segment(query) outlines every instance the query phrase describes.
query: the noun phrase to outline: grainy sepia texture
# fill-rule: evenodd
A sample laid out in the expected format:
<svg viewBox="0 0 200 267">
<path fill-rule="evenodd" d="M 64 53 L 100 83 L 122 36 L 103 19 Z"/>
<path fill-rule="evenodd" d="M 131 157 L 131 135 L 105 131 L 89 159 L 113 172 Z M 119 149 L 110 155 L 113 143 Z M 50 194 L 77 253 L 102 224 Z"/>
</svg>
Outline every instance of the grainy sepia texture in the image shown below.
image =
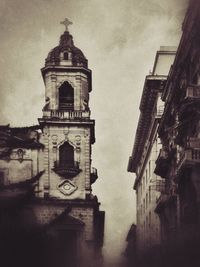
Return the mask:
<svg viewBox="0 0 200 267">
<path fill-rule="evenodd" d="M 11 126 L 20 126 L 36 124 L 44 103 L 44 86 L 39 69 L 43 66 L 44 58 L 52 47 L 56 45 L 63 28 L 59 23 L 63 18 L 67 17 L 74 22 L 70 30 L 74 36 L 75 44 L 83 50 L 89 61 L 89 66 L 93 71 L 93 91 L 91 97 L 91 105 L 92 115 L 96 120 L 96 135 L 97 141 L 93 151 L 93 162 L 99 171 L 99 179 L 94 187 L 94 192 L 98 194 L 102 207 L 106 212 L 105 258 L 110 259 L 120 257 L 123 250 L 126 235 L 130 225 L 135 219 L 135 200 L 132 188 L 133 182 L 133 175 L 126 173 L 127 159 L 131 151 L 136 126 L 139 114 L 138 108 L 145 76 L 152 67 L 153 58 L 160 45 L 177 45 L 180 38 L 182 22 L 186 6 L 186 0 L 151 0 L 147 1 L 141 0 L 78 0 L 74 1 L 66 0 L 34 0 L 30 1 L 20 0 L 0 0 L 0 18 L 1 30 L 0 35 L 1 67 L 0 86 L 1 124 L 11 123 Z"/>
</svg>

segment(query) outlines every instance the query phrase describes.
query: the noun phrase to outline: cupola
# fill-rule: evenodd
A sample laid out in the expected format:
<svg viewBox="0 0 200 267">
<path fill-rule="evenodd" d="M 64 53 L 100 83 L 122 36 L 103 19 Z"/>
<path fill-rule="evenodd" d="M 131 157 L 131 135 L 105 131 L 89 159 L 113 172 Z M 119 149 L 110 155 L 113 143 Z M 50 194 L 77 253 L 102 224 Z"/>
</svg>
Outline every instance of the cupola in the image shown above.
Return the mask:
<svg viewBox="0 0 200 267">
<path fill-rule="evenodd" d="M 66 28 L 63 34 L 61 35 L 59 45 L 52 49 L 49 53 L 47 57 L 45 62 L 45 66 L 50 66 L 54 65 L 59 66 L 57 65 L 66 66 L 64 65 L 69 66 L 77 67 L 81 66 L 87 68 L 88 64 L 88 62 L 82 51 L 74 45 L 73 36 L 69 33 L 68 28 L 69 25 L 72 24 L 68 19 L 66 19 L 60 24 L 64 24 Z"/>
</svg>

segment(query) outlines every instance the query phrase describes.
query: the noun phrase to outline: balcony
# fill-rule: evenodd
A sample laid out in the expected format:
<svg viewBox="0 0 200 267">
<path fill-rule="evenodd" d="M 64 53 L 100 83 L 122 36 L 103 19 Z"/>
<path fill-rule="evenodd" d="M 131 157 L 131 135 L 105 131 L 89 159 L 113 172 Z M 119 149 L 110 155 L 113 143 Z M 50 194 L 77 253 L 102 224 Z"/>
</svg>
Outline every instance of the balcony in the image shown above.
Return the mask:
<svg viewBox="0 0 200 267">
<path fill-rule="evenodd" d="M 166 194 L 161 194 L 159 198 L 157 199 L 156 204 L 155 212 L 158 214 L 162 212 L 162 210 L 166 207 L 171 203 L 175 203 L 177 199 L 176 195 L 171 195 L 164 193 Z"/>
<path fill-rule="evenodd" d="M 194 137 L 189 137 L 187 143 L 187 147 L 189 148 L 196 149 L 200 149 L 200 138 Z"/>
<path fill-rule="evenodd" d="M 169 195 L 165 194 L 161 194 L 159 198 L 157 199 L 156 204 L 155 212 L 158 213 L 160 213 L 165 204 L 168 200 L 169 199 Z"/>
<path fill-rule="evenodd" d="M 158 157 L 156 161 L 156 167 L 154 171 L 155 174 L 158 175 L 163 178 L 166 178 L 168 172 L 169 164 L 169 154 L 163 149 L 161 149 Z"/>
<path fill-rule="evenodd" d="M 150 187 L 152 191 L 158 191 L 156 192 L 164 193 L 166 189 L 165 190 L 166 184 L 166 180 L 164 179 L 158 179 L 156 180 L 151 182 Z"/>
<path fill-rule="evenodd" d="M 187 148 L 187 149 L 179 153 L 179 161 L 178 159 L 175 173 L 175 182 L 178 182 L 183 171 L 194 166 L 195 165 L 200 164 L 200 149 L 191 148 Z"/>
<path fill-rule="evenodd" d="M 65 166 L 67 167 L 60 166 L 56 163 L 58 162 L 54 162 L 54 167 L 53 169 L 56 174 L 57 172 L 57 174 L 65 179 L 69 179 L 74 177 L 80 173 L 81 171 L 81 169 L 79 167 L 79 162 L 74 162 L 74 165 L 72 166 Z"/>
<path fill-rule="evenodd" d="M 90 175 L 91 184 L 92 184 L 97 180 L 98 176 L 97 169 L 93 167 L 91 169 L 91 177 Z"/>
<path fill-rule="evenodd" d="M 200 86 L 195 85 L 193 86 L 189 86 L 186 88 L 185 95 L 182 101 L 178 111 L 179 115 L 179 120 L 182 121 L 186 120 L 189 121 L 190 119 L 193 120 L 196 114 L 199 109 L 200 95 Z"/>
<path fill-rule="evenodd" d="M 177 163 L 176 174 L 176 180 L 183 169 L 186 168 L 191 167 L 197 164 L 200 164 L 200 149 L 187 148 L 187 149 L 183 151 L 179 154 L 180 158 Z"/>
<path fill-rule="evenodd" d="M 196 100 L 200 99 L 200 86 L 196 86 L 198 85 L 194 86 L 188 86 L 186 90 L 185 99 L 188 100 Z"/>
<path fill-rule="evenodd" d="M 194 125 L 199 123 L 191 120 L 193 119 L 186 121 L 186 123 L 180 123 L 177 128 L 177 132 L 175 136 L 175 143 L 183 147 L 192 148 L 200 148 L 200 138 L 191 136 L 191 126 L 189 125 L 193 124 Z"/>
<path fill-rule="evenodd" d="M 90 111 L 74 111 L 70 110 L 68 111 L 50 110 L 44 110 L 43 113 L 43 118 L 57 119 L 70 120 L 79 120 L 81 119 L 86 120 L 90 118 Z"/>
</svg>

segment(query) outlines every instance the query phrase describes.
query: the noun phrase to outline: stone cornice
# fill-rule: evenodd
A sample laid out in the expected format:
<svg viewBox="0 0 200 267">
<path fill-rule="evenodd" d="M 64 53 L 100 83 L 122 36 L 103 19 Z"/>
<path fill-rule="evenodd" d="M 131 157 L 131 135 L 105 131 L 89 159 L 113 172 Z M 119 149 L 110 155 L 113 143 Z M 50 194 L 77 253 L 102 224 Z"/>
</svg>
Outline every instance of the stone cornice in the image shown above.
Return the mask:
<svg viewBox="0 0 200 267">
<path fill-rule="evenodd" d="M 150 125 L 152 121 L 152 112 L 155 105 L 158 94 L 162 89 L 162 85 L 165 80 L 166 80 L 166 76 L 147 76 L 145 80 L 142 97 L 141 100 L 140 105 L 140 109 L 141 111 L 137 128 L 136 133 L 135 141 L 131 158 L 129 161 L 128 171 L 131 172 L 135 172 L 138 164 L 141 158 L 143 152 L 145 141 L 150 129 Z"/>
</svg>

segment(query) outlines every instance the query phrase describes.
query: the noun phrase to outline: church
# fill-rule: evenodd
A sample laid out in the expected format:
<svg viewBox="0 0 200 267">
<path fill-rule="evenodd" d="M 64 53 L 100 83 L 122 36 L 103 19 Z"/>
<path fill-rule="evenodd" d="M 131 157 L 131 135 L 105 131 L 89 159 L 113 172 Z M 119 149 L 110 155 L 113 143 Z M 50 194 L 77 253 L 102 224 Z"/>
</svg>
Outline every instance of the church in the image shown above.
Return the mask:
<svg viewBox="0 0 200 267">
<path fill-rule="evenodd" d="M 47 56 L 44 66 L 41 70 L 45 88 L 45 104 L 42 118 L 38 119 L 38 126 L 13 128 L 8 125 L 0 125 L 0 241 L 1 261 L 4 267 L 21 266 L 73 267 L 86 266 L 100 266 L 102 262 L 102 252 L 104 229 L 104 221 L 105 213 L 99 209 L 100 204 L 96 196 L 92 195 L 92 185 L 98 177 L 97 170 L 91 166 L 91 160 L 92 146 L 95 142 L 95 121 L 90 118 L 89 95 L 92 90 L 92 73 L 88 66 L 88 62 L 82 51 L 74 45 L 73 37 L 68 30 L 68 26 L 72 23 L 66 18 L 62 23 L 66 28 L 60 39 L 58 46 L 52 49 Z"/>
</svg>

